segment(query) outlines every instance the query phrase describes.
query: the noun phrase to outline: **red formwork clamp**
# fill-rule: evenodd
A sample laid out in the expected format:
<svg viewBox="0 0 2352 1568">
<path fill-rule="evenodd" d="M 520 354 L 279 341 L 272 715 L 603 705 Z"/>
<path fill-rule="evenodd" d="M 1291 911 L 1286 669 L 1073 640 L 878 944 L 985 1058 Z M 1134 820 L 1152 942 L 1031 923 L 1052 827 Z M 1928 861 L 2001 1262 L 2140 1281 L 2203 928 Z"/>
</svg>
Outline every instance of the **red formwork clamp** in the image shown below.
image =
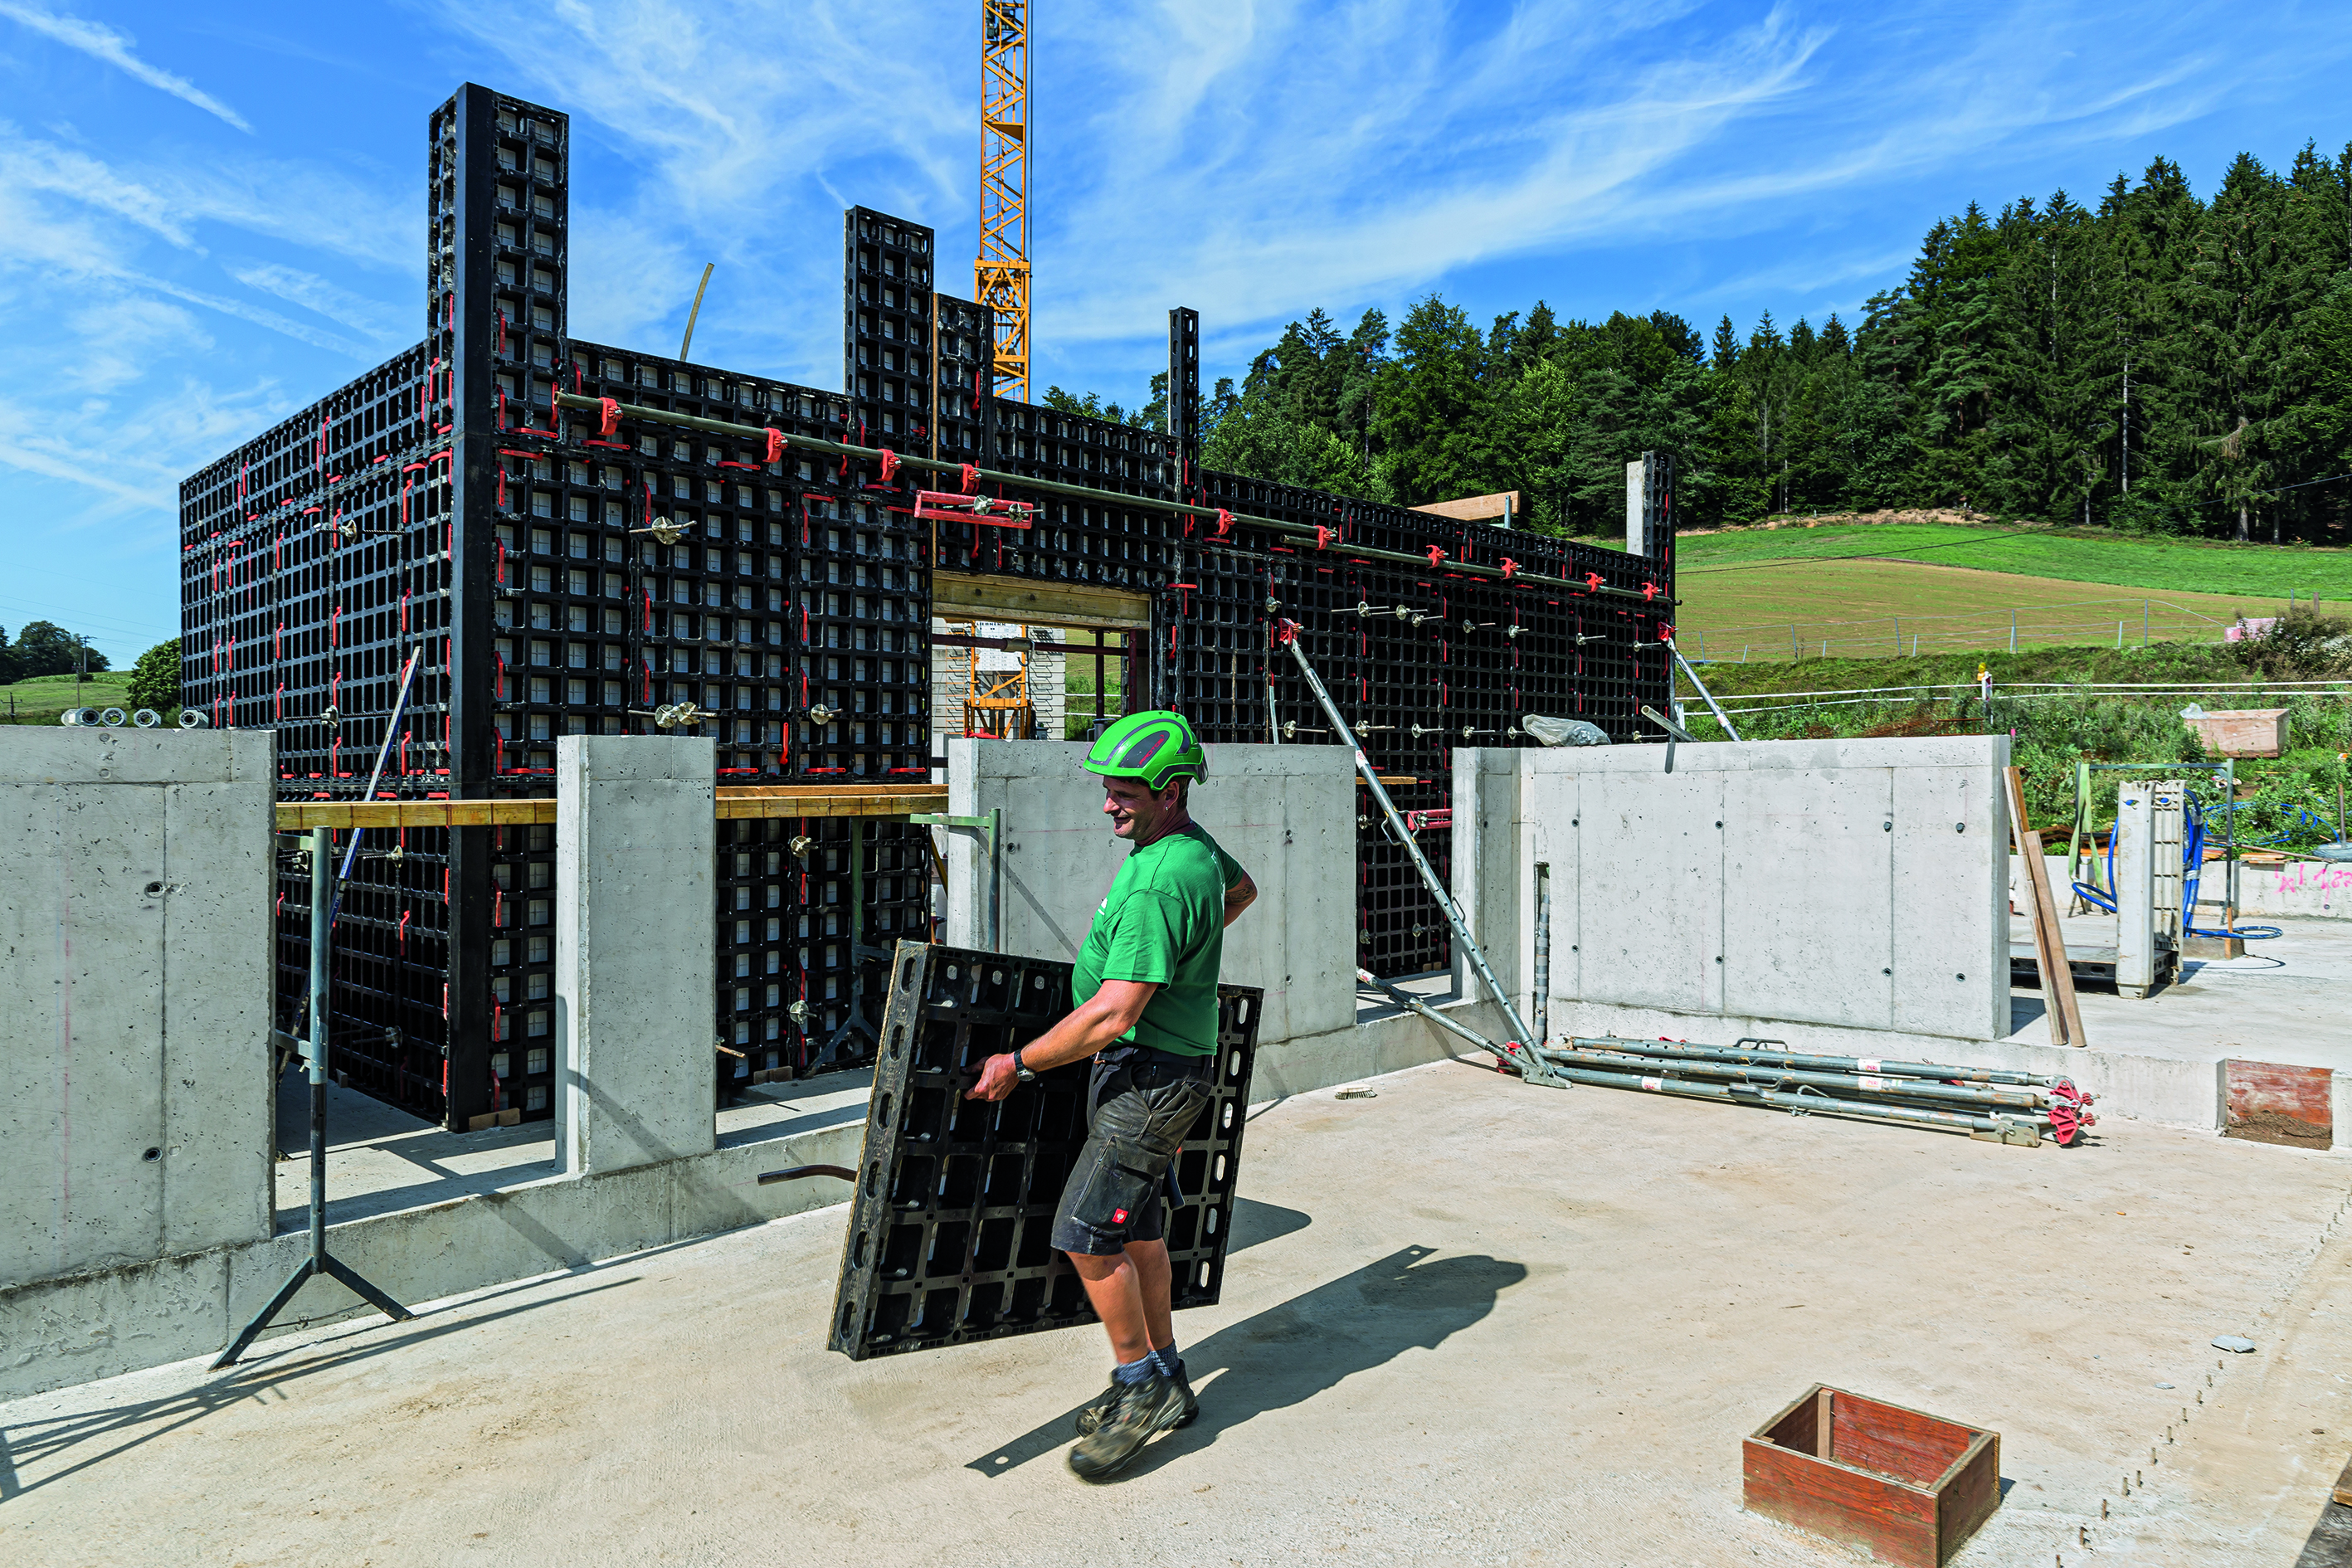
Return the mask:
<svg viewBox="0 0 2352 1568">
<path fill-rule="evenodd" d="M 1434 571 L 1446 563 L 1447 554 L 1445 547 L 1439 545 L 1431 545 L 1426 547 L 1426 553 L 1431 566 Z"/>
<path fill-rule="evenodd" d="M 2080 1138 L 2082 1130 L 2095 1124 L 2095 1118 L 2088 1111 L 2095 1097 L 2081 1093 L 2070 1079 L 2059 1078 L 2050 1087 L 2049 1115 L 2053 1140 L 2062 1147 L 2072 1145 Z"/>
<path fill-rule="evenodd" d="M 599 438 L 609 438 L 618 433 L 621 416 L 619 400 L 610 397 L 600 397 L 599 402 Z M 771 431 L 772 437 L 777 433 Z"/>
<path fill-rule="evenodd" d="M 882 448 L 880 454 L 880 482 L 886 485 L 889 483 L 900 462 L 895 452 L 887 448 Z"/>
<path fill-rule="evenodd" d="M 782 461 L 787 444 L 785 434 L 781 429 L 774 427 L 764 427 L 767 441 L 764 463 L 776 464 Z"/>
<path fill-rule="evenodd" d="M 1603 584 L 1603 580 L 1600 574 L 1589 571 L 1585 575 L 1585 582 L 1590 590 L 1599 590 Z"/>
<path fill-rule="evenodd" d="M 980 471 L 976 466 L 970 464 L 961 465 L 961 492 L 968 495 L 977 493 L 980 480 Z"/>
<path fill-rule="evenodd" d="M 1331 542 L 1338 537 L 1338 531 L 1320 525 L 1316 525 L 1316 547 L 1318 551 L 1327 549 Z"/>
<path fill-rule="evenodd" d="M 1500 561 L 1500 568 L 1504 581 L 1507 582 L 1512 578 L 1518 567 L 1518 563 L 1507 556 Z"/>
<path fill-rule="evenodd" d="M 1229 510 L 1221 509 L 1217 512 L 1213 537 L 1221 540 L 1229 537 L 1234 521 L 1233 513 Z"/>
<path fill-rule="evenodd" d="M 1654 600 L 1663 591 L 1657 584 L 1645 580 L 1643 584 L 1643 595 L 1645 601 Z"/>
<path fill-rule="evenodd" d="M 1298 622 L 1286 618 L 1277 621 L 1275 629 L 1275 639 L 1277 646 L 1287 647 L 1295 642 L 1301 629 Z"/>
</svg>

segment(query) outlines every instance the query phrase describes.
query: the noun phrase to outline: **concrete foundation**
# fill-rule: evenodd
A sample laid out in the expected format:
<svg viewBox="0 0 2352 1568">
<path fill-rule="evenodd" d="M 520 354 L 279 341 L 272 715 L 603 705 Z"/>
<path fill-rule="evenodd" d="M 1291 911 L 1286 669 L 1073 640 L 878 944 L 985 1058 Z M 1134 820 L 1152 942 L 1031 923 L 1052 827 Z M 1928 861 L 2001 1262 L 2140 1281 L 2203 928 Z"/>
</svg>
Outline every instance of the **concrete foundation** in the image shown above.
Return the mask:
<svg viewBox="0 0 2352 1568">
<path fill-rule="evenodd" d="M 2128 1123 L 2101 1125 L 2086 1148 L 2019 1150 L 1940 1133 L 1591 1089 L 1552 1092 L 1447 1064 L 1378 1079 L 1375 1100 L 1303 1096 L 1254 1116 L 1223 1301 L 1175 1320 L 1202 1413 L 1106 1486 L 1081 1483 L 1064 1468 L 1075 1411 L 1103 1386 L 1104 1340 L 1089 1329 L 857 1363 L 822 1349 L 845 1212 L 842 1207 L 441 1303 L 413 1324 L 353 1323 L 263 1346 L 226 1374 L 192 1363 L 0 1407 L 15 1492 L 0 1511 L 0 1557 L 29 1563 L 583 1564 L 1104 1563 L 1655 1564 L 1805 1568 L 1860 1561 L 1740 1509 L 1739 1438 L 1817 1380 L 2000 1433 L 2002 1503 L 1953 1568 L 2137 1563 L 2261 1568 L 2293 1563 L 2341 1464 L 2352 1287 L 2344 1167 L 2311 1155 Z M 1496 1456 L 1540 1455 L 1528 1478 L 1498 1479 Z M 2242 1332 L 2259 1350 L 2225 1358 L 2208 1340 Z"/>
<path fill-rule="evenodd" d="M 270 1113 L 274 870 L 268 814 L 276 770 L 269 734 L 20 727 L 0 734 L 0 1288 L 76 1271 L 120 1268 L 268 1236 L 270 1224 Z"/>
</svg>

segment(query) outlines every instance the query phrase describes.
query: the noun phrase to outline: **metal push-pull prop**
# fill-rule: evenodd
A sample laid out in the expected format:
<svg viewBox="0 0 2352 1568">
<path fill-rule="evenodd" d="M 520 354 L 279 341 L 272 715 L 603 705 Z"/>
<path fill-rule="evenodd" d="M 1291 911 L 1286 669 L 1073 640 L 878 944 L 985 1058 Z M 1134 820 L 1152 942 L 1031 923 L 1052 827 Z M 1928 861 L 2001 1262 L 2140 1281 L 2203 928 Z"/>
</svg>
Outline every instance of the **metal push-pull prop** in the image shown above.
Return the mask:
<svg viewBox="0 0 2352 1568">
<path fill-rule="evenodd" d="M 1278 644 L 1287 647 L 1303 678 L 1341 742 L 1349 748 L 1360 777 L 1384 817 L 1393 838 L 1400 844 L 1439 907 L 1455 937 L 1470 958 L 1474 969 L 1496 1001 L 1513 1035 L 1507 1049 L 1501 1049 L 1444 1019 L 1441 1025 L 1507 1059 L 1529 1081 L 1560 1082 L 1535 1052 L 1539 1042 L 1530 1033 L 1513 1001 L 1501 985 L 1448 890 L 1415 842 L 1413 834 L 1379 779 L 1353 730 L 1335 704 L 1306 655 L 1300 641 L 1301 627 L 1295 620 L 1277 620 L 1275 634 Z M 1414 1010 L 1434 1019 L 1439 1016 L 1433 1011 L 1416 1006 Z"/>
<path fill-rule="evenodd" d="M 331 936 L 333 897 L 337 880 L 331 863 L 331 833 L 325 827 L 310 829 L 311 911 L 309 1032 L 302 1047 L 310 1076 L 310 1250 L 275 1294 L 212 1364 L 212 1371 L 232 1366 L 258 1334 L 292 1299 L 302 1285 L 313 1277 L 333 1278 L 394 1321 L 406 1321 L 414 1314 L 329 1252 L 326 1240 L 325 1132 Z"/>
</svg>

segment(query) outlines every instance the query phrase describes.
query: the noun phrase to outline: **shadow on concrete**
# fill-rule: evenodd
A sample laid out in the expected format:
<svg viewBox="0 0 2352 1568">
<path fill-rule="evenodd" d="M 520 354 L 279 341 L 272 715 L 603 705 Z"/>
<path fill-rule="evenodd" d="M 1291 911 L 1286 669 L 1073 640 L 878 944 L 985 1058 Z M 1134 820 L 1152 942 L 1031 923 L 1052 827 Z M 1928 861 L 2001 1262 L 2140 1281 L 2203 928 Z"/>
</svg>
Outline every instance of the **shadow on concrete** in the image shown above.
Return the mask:
<svg viewBox="0 0 2352 1568">
<path fill-rule="evenodd" d="M 1123 1474 L 1143 1474 L 1178 1455 L 1210 1447 L 1223 1431 L 1243 1426 L 1259 1415 L 1304 1403 L 1358 1373 L 1381 1365 L 1412 1348 L 1432 1350 L 1492 1312 L 1501 1293 L 1528 1278 L 1524 1265 L 1482 1255 L 1434 1257 L 1433 1247 L 1412 1246 L 1181 1349 L 1191 1379 L 1201 1394 L 1201 1415 L 1193 1426 L 1156 1442 Z M 968 1463 L 966 1468 L 999 1476 L 1075 1442 L 1076 1406 Z"/>
<path fill-rule="evenodd" d="M 331 1327 L 320 1337 L 295 1330 L 260 1341 L 240 1363 L 169 1394 L 49 1418 L 0 1425 L 0 1503 L 101 1465 L 131 1450 L 235 1405 L 279 1398 L 300 1379 L 356 1364 L 443 1336 L 489 1325 L 508 1318 L 636 1283 L 641 1275 L 597 1280 L 596 1275 L 709 1238 L 695 1237 L 571 1270 L 574 1278 L 595 1280 L 572 1290 L 483 1313 L 474 1310 L 504 1296 L 551 1285 L 545 1276 L 485 1291 L 424 1313 L 387 1334 L 387 1324 L 375 1317 Z M 80 1448 L 98 1449 L 27 1485 L 19 1479 L 23 1465 L 56 1461 Z M 381 1335 L 372 1342 L 333 1349 L 334 1342 L 366 1335 Z M 70 1400 L 77 1390 L 68 1389 L 39 1397 Z"/>
<path fill-rule="evenodd" d="M 1311 1226 L 1312 1217 L 1301 1211 L 1243 1197 L 1235 1197 L 1232 1217 L 1232 1237 L 1227 1256 L 1275 1240 Z"/>
<path fill-rule="evenodd" d="M 2322 1505 L 2321 1513 L 2296 1560 L 2294 1568 L 2340 1568 L 2352 1562 L 2352 1508 L 2336 1502 L 2331 1498 Z"/>
<path fill-rule="evenodd" d="M 2013 994 L 2010 1000 L 2010 1034 L 2014 1034 L 2043 1020 L 2047 1015 L 2047 1007 L 2039 996 L 2021 996 Z"/>
</svg>

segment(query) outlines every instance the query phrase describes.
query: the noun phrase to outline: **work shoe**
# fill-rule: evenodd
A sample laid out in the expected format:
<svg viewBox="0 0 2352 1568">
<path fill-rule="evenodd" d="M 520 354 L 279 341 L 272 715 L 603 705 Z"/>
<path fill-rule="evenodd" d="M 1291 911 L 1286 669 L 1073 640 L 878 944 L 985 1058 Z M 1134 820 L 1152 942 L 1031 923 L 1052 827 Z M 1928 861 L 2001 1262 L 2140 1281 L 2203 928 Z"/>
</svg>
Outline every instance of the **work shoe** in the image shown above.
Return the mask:
<svg viewBox="0 0 2352 1568">
<path fill-rule="evenodd" d="M 1097 1429 L 1105 1414 L 1115 1403 L 1123 1386 L 1115 1378 L 1104 1393 L 1079 1412 L 1076 1420 L 1076 1430 L 1080 1436 L 1089 1436 Z M 1174 1382 L 1181 1394 L 1181 1417 L 1172 1424 L 1177 1428 L 1187 1426 L 1196 1420 L 1199 1413 L 1199 1405 L 1190 1386 L 1188 1373 L 1180 1372 Z"/>
<path fill-rule="evenodd" d="M 1125 1467 L 1153 1436 L 1180 1425 L 1187 1401 L 1176 1381 L 1156 1373 L 1139 1384 L 1118 1386 L 1095 1430 L 1072 1447 L 1067 1459 L 1071 1470 L 1085 1479 L 1104 1479 Z"/>
</svg>

